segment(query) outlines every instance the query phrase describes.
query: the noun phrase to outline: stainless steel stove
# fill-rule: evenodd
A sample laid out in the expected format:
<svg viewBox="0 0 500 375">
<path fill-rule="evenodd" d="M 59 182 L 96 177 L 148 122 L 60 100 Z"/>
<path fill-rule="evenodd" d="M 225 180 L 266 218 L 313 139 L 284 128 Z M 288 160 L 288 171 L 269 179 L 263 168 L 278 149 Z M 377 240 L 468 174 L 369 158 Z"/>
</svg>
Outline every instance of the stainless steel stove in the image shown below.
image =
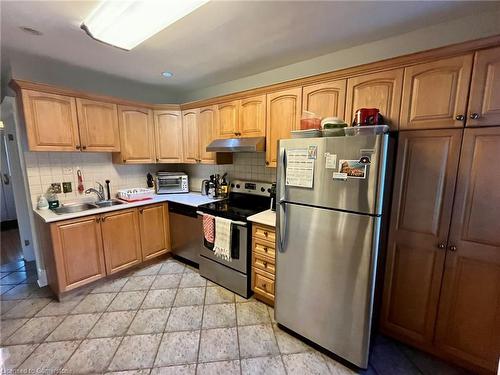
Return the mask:
<svg viewBox="0 0 500 375">
<path fill-rule="evenodd" d="M 199 206 L 197 213 L 201 215 L 205 213 L 232 220 L 232 232 L 231 261 L 223 260 L 215 255 L 210 245 L 205 240 L 200 250 L 199 270 L 202 276 L 246 298 L 251 294 L 250 283 L 251 237 L 251 223 L 246 218 L 255 214 L 269 209 L 271 200 L 270 196 L 271 184 L 267 183 L 237 180 L 232 182 L 230 193 L 227 199 Z"/>
</svg>

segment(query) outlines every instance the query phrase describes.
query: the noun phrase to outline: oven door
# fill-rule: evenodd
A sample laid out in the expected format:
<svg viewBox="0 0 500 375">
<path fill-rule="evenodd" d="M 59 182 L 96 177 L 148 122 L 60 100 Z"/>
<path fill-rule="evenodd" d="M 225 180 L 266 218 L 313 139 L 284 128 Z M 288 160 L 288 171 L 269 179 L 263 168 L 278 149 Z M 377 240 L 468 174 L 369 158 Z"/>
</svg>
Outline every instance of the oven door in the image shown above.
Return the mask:
<svg viewBox="0 0 500 375">
<path fill-rule="evenodd" d="M 213 249 L 210 249 L 204 241 L 203 242 L 201 248 L 200 255 L 216 262 L 245 274 L 247 273 L 248 240 L 247 239 L 247 228 L 246 224 L 236 224 L 232 223 L 232 246 L 231 251 L 232 261 L 227 261 L 220 258 L 215 255 Z"/>
<path fill-rule="evenodd" d="M 157 183 L 156 185 L 157 189 L 157 193 L 175 193 L 182 192 L 182 177 L 180 176 L 158 176 L 157 179 Z"/>
</svg>

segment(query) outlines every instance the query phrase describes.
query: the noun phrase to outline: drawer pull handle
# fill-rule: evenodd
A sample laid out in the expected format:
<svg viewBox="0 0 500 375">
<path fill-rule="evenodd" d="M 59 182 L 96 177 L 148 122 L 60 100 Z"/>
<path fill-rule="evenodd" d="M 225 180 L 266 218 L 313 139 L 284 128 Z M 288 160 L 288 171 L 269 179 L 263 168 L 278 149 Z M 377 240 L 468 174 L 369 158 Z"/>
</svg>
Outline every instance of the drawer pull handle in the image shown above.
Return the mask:
<svg viewBox="0 0 500 375">
<path fill-rule="evenodd" d="M 268 232 L 266 231 L 265 230 L 264 234 L 267 238 L 268 235 Z"/>
<path fill-rule="evenodd" d="M 266 247 L 264 247 L 264 251 L 267 252 L 268 252 L 268 248 Z"/>
<path fill-rule="evenodd" d="M 267 268 L 268 264 L 267 262 L 263 262 L 264 267 Z"/>
</svg>

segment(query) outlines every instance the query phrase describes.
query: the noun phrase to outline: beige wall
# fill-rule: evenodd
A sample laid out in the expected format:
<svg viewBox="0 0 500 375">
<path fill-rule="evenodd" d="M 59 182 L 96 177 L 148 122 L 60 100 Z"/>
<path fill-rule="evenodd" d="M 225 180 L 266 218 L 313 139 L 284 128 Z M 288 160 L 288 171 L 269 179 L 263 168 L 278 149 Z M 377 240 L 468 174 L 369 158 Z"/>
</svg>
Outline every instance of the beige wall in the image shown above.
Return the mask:
<svg viewBox="0 0 500 375">
<path fill-rule="evenodd" d="M 483 13 L 420 29 L 393 37 L 338 51 L 311 59 L 235 80 L 183 93 L 179 95 L 180 102 L 186 102 L 208 98 L 295 79 L 386 59 L 416 52 L 494 35 L 500 34 L 500 11 Z"/>
</svg>

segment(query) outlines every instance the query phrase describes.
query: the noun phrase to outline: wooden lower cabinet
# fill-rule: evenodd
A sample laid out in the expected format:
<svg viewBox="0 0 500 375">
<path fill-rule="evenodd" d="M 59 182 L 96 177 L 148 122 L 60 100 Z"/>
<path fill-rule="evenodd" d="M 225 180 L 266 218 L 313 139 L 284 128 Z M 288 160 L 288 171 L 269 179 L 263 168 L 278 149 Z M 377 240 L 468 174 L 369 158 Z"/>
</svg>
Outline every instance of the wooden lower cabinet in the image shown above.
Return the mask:
<svg viewBox="0 0 500 375">
<path fill-rule="evenodd" d="M 112 274 L 140 263 L 142 260 L 141 247 L 137 209 L 128 209 L 126 210 L 116 211 L 102 215 L 101 220 L 102 237 L 104 253 L 105 257 L 107 274 Z"/>
<path fill-rule="evenodd" d="M 162 204 L 150 205 L 143 208 L 139 208 L 139 222 L 141 242 L 142 259 L 147 260 L 169 252 L 171 249 L 170 240 L 168 207 L 166 203 Z"/>
<path fill-rule="evenodd" d="M 252 233 L 252 290 L 257 298 L 270 305 L 274 305 L 275 291 L 275 270 L 276 258 L 274 238 L 275 238 L 275 228 L 259 224 L 253 224 Z"/>
<path fill-rule="evenodd" d="M 468 368 L 476 373 L 491 373 L 497 370 L 500 347 L 500 223 L 497 216 L 500 209 L 500 165 L 490 162 L 500 147 L 500 127 L 401 132 L 400 136 L 391 217 L 381 322 L 381 331 L 407 343 Z"/>
<path fill-rule="evenodd" d="M 170 235 L 167 203 L 158 203 L 135 208 L 123 209 L 99 215 L 94 215 L 57 222 L 47 225 L 40 220 L 36 221 L 37 236 L 43 249 L 49 284 L 54 293 L 60 297 L 66 292 L 89 283 L 139 264 L 144 261 L 160 256 L 170 251 Z"/>
<path fill-rule="evenodd" d="M 52 285 L 55 292 L 59 294 L 73 289 L 104 277 L 106 273 L 101 237 L 101 230 L 98 216 L 89 216 L 87 217 L 55 223 L 50 225 L 50 233 L 52 238 L 53 262 L 54 268 L 51 272 L 59 276 L 53 280 L 56 285 Z"/>
</svg>

